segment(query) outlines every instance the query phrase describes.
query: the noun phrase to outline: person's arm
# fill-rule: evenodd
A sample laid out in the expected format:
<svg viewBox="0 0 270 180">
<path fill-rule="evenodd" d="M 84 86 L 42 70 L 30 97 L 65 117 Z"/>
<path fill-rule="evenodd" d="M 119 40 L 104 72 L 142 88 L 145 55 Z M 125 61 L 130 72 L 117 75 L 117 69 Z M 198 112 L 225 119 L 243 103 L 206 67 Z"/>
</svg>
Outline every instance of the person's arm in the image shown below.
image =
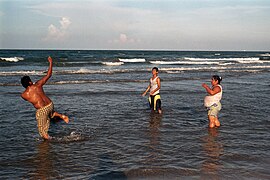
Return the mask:
<svg viewBox="0 0 270 180">
<path fill-rule="evenodd" d="M 25 100 L 26 102 L 27 100 L 24 93 L 22 93 L 21 96 L 21 98 Z"/>
<path fill-rule="evenodd" d="M 160 90 L 161 85 L 160 80 L 160 78 L 156 78 L 158 79 L 155 81 L 157 81 L 157 85 L 158 87 L 154 90 L 151 92 L 150 91 L 150 95 L 153 95 L 156 91 Z"/>
<path fill-rule="evenodd" d="M 43 78 L 36 82 L 36 86 L 37 85 L 43 86 L 48 80 L 52 75 L 52 73 L 53 61 L 51 57 L 50 56 L 48 57 L 49 67 L 47 73 Z"/>
<path fill-rule="evenodd" d="M 149 85 L 142 95 L 143 96 L 145 96 L 148 91 L 150 90 L 150 83 Z"/>
<path fill-rule="evenodd" d="M 209 95 L 214 95 L 220 92 L 221 92 L 221 90 L 219 86 L 216 86 L 212 89 L 209 87 L 204 83 L 203 82 L 202 87 L 204 87 Z"/>
</svg>

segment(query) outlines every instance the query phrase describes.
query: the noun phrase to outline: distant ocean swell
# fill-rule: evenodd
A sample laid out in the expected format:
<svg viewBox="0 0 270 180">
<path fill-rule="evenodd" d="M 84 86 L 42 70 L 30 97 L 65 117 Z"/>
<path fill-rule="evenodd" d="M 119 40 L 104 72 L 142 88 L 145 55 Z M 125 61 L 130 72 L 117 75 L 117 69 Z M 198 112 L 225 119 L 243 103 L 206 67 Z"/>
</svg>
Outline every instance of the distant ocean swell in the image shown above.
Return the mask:
<svg viewBox="0 0 270 180">
<path fill-rule="evenodd" d="M 218 68 L 214 67 L 210 68 L 209 67 L 205 68 L 161 68 L 160 72 L 162 73 L 171 74 L 180 74 L 185 72 L 186 71 L 200 72 L 213 71 L 225 72 L 228 70 L 228 72 L 238 73 L 245 72 L 251 73 L 268 72 L 270 71 L 270 66 L 251 66 L 249 70 L 249 68 L 241 69 L 243 68 L 234 68 L 230 69 L 222 68 L 223 67 Z M 99 83 L 118 83 L 139 82 L 148 82 L 148 80 L 134 79 L 114 79 L 112 80 L 56 80 L 53 82 L 49 82 L 46 84 L 50 85 L 54 85 L 73 84 L 78 84 Z M 15 76 L 32 75 L 36 75 L 40 76 L 46 74 L 43 72 L 35 72 L 37 71 L 30 72 L 26 71 L 24 72 L 0 72 L 0 77 L 3 76 L 10 76 L 17 75 Z M 0 86 L 18 86 L 22 85 L 19 82 L 20 77 L 18 77 L 18 83 L 11 82 L 7 83 L 0 83 Z M 167 79 L 163 78 L 162 81 L 173 81 L 182 80 L 182 77 L 178 77 L 176 76 L 174 77 L 167 78 Z M 60 74 L 64 75 L 73 74 L 80 74 L 77 72 L 71 72 L 67 73 L 66 71 L 62 72 L 56 72 L 55 74 L 59 73 Z M 149 72 L 149 70 L 145 70 L 144 72 Z M 122 73 L 126 73 L 122 71 L 120 72 Z M 138 71 L 136 72 L 142 72 L 140 71 L 142 70 Z M 116 71 L 118 73 L 121 71 Z M 137 71 L 133 71 L 131 72 L 135 72 Z M 107 72 L 104 74 L 108 74 Z M 86 74 L 88 73 L 84 73 L 82 74 Z M 125 71 L 128 72 L 128 70 Z"/>
<path fill-rule="evenodd" d="M 264 56 L 264 58 L 260 57 L 243 57 L 215 58 L 210 57 L 208 58 L 202 58 L 186 57 L 182 57 L 176 58 L 178 57 L 170 58 L 157 58 L 159 59 L 153 58 L 146 59 L 144 58 L 128 58 L 130 59 L 114 58 L 116 59 L 108 58 L 112 60 L 110 61 L 107 59 L 102 58 L 98 59 L 86 59 L 80 58 L 73 61 L 71 60 L 74 58 L 55 58 L 57 63 L 76 64 L 85 64 L 83 63 L 92 64 L 96 64 L 111 65 L 105 63 L 119 63 L 119 65 L 122 65 L 126 63 L 151 63 L 164 64 L 168 63 L 173 64 L 182 64 L 180 63 L 186 64 L 184 63 L 190 64 L 194 63 L 195 64 L 205 62 L 210 62 L 217 61 L 214 63 L 226 62 L 230 61 L 234 62 L 243 63 L 258 63 L 269 62 L 270 58 L 270 56 Z M 21 57 L 0 57 L 0 62 L 17 62 L 25 60 L 25 58 Z M 26 60 L 31 61 L 29 60 L 36 62 L 35 58 L 27 58 Z"/>
<path fill-rule="evenodd" d="M 212 66 L 192 67 L 161 67 L 159 68 L 162 73 L 167 73 L 167 71 L 200 71 L 215 70 L 240 71 L 238 72 L 254 69 L 264 71 L 264 70 L 268 71 L 270 69 L 270 65 L 249 65 L 245 66 Z M 127 69 L 129 68 L 121 69 L 106 69 L 94 70 L 86 68 L 79 68 L 81 69 L 73 70 L 55 70 L 54 69 L 53 74 L 73 75 L 71 74 L 107 74 L 128 73 L 141 73 L 148 72 L 152 69 L 148 68 L 136 69 Z M 0 71 L 0 76 L 9 76 L 28 75 L 43 75 L 47 72 L 45 71 L 40 71 L 35 70 L 31 71 Z"/>
</svg>

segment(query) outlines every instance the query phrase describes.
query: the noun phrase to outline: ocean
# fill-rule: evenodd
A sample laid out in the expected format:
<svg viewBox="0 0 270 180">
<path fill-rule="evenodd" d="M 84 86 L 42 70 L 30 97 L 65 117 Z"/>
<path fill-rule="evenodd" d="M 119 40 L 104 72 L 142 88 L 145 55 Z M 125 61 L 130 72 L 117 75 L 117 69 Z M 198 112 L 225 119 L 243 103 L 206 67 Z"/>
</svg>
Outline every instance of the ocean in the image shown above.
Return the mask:
<svg viewBox="0 0 270 180">
<path fill-rule="evenodd" d="M 269 116 L 270 108 L 269 97 L 270 93 L 270 52 L 224 51 L 152 51 L 50 50 L 0 50 L 0 122 L 0 179 L 184 179 L 270 179 L 269 167 L 270 163 L 270 120 Z M 29 75 L 34 82 L 46 74 L 48 67 L 47 56 L 52 56 L 54 65 L 52 77 L 44 87 L 45 92 L 54 102 L 56 111 L 70 116 L 70 123 L 66 124 L 62 121 L 51 121 L 49 133 L 54 139 L 50 141 L 44 141 L 40 138 L 38 133 L 34 107 L 29 103 L 23 100 L 20 95 L 24 90 L 20 83 L 21 76 Z M 222 109 L 219 114 L 220 128 L 208 129 L 207 112 L 203 105 L 203 100 L 206 95 L 206 91 L 201 85 L 206 82 L 210 87 L 211 75 L 221 75 L 224 80 L 220 83 L 223 87 Z M 148 85 L 151 77 L 151 69 L 155 66 L 159 68 L 159 75 L 161 82 L 162 115 L 150 112 L 147 99 L 141 95 Z"/>
</svg>

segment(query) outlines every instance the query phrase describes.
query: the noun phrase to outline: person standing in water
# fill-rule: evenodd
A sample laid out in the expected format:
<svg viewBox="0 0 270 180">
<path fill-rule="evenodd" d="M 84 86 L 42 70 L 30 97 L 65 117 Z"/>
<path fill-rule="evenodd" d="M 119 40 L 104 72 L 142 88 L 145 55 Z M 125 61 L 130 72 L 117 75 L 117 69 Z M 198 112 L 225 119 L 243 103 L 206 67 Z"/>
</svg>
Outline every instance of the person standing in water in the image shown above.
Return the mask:
<svg viewBox="0 0 270 180">
<path fill-rule="evenodd" d="M 56 117 L 57 117 L 63 120 L 68 124 L 69 120 L 68 116 L 66 116 L 54 111 L 54 107 L 53 103 L 50 98 L 46 95 L 43 89 L 43 86 L 48 80 L 52 75 L 52 73 L 53 61 L 51 57 L 48 57 L 49 67 L 47 74 L 42 78 L 35 83 L 32 82 L 29 76 L 25 76 L 21 78 L 21 83 L 24 88 L 26 88 L 24 92 L 21 95 L 22 98 L 27 101 L 31 103 L 37 109 L 36 114 L 37 124 L 40 136 L 47 140 L 52 138 L 48 135 L 48 132 L 50 124 L 50 119 Z"/>
<path fill-rule="evenodd" d="M 206 89 L 206 90 L 209 95 L 205 97 L 204 102 L 204 106 L 207 107 L 208 111 L 209 126 L 210 128 L 219 127 L 220 125 L 220 123 L 218 119 L 218 114 L 222 107 L 220 102 L 222 98 L 222 87 L 220 84 L 222 80 L 222 79 L 220 76 L 214 75 L 211 80 L 212 88 L 208 87 L 204 82 L 202 85 L 202 87 Z"/>
<path fill-rule="evenodd" d="M 160 78 L 158 76 L 158 69 L 159 68 L 155 67 L 153 68 L 152 69 L 152 78 L 151 76 L 149 85 L 145 91 L 142 95 L 143 96 L 145 96 L 148 91 L 150 90 L 149 103 L 150 107 L 152 111 L 156 111 L 157 110 L 160 115 L 162 113 L 161 106 L 160 90 L 161 86 Z"/>
</svg>

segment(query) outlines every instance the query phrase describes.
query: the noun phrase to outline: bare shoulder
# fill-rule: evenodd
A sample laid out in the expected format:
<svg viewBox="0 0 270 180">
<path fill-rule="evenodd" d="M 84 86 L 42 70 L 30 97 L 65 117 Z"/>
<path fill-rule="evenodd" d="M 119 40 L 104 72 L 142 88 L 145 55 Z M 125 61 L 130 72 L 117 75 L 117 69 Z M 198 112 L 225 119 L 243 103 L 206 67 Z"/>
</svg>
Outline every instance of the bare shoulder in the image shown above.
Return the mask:
<svg viewBox="0 0 270 180">
<path fill-rule="evenodd" d="M 25 100 L 27 100 L 28 99 L 29 89 L 24 90 L 21 94 L 21 97 Z"/>
<path fill-rule="evenodd" d="M 213 89 L 214 92 L 217 93 L 221 92 L 221 90 L 220 86 L 215 86 Z"/>
<path fill-rule="evenodd" d="M 33 87 L 33 89 L 42 88 L 42 87 L 45 83 L 45 80 L 44 82 L 43 78 L 39 80 L 32 85 Z"/>
</svg>

